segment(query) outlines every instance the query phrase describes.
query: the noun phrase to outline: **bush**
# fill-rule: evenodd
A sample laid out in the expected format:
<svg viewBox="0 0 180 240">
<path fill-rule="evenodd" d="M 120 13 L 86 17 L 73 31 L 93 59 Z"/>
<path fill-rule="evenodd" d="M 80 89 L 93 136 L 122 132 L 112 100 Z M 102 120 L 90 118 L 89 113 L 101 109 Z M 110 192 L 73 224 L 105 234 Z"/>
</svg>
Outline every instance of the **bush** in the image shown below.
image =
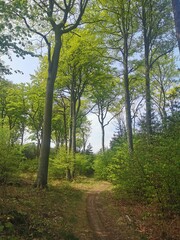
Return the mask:
<svg viewBox="0 0 180 240">
<path fill-rule="evenodd" d="M 94 158 L 92 154 L 87 155 L 87 154 L 82 153 L 78 153 L 76 154 L 75 165 L 75 170 L 78 175 L 83 175 L 89 177 L 87 176 L 92 176 L 94 172 L 93 167 L 93 160 Z"/>
<path fill-rule="evenodd" d="M 76 153 L 74 157 L 73 154 L 66 151 L 65 147 L 61 147 L 53 159 L 51 159 L 50 164 L 49 172 L 51 177 L 56 178 L 63 178 L 67 177 L 68 178 L 67 174 L 69 169 L 71 176 L 72 179 L 74 176 L 74 174 L 81 175 L 89 176 L 93 174 L 93 172 L 94 172 L 92 167 L 93 163 L 93 155 L 88 155 L 80 153 Z"/>
<path fill-rule="evenodd" d="M 95 173 L 95 177 L 100 180 L 107 180 L 109 176 L 109 166 L 111 163 L 112 156 L 113 152 L 109 150 L 104 153 L 101 153 L 97 154 L 95 159 L 93 168 L 94 168 Z"/>
<path fill-rule="evenodd" d="M 27 159 L 35 159 L 37 156 L 37 148 L 35 144 L 33 143 L 28 143 L 24 145 L 23 145 L 21 149 L 23 156 Z"/>
<path fill-rule="evenodd" d="M 8 129 L 4 128 L 2 129 L 1 127 L 0 132 L 1 137 L 0 140 L 0 147 L 1 145 L 0 152 L 0 183 L 6 183 L 9 181 L 18 174 L 18 168 L 22 157 L 19 150 L 16 146 L 11 146 L 9 140 L 10 133 L 9 133 Z"/>
<path fill-rule="evenodd" d="M 53 159 L 50 160 L 49 171 L 50 177 L 55 178 L 61 179 L 66 177 L 66 174 L 68 167 L 72 172 L 74 167 L 74 162 L 72 154 L 69 154 L 65 148 L 66 147 L 61 147 Z"/>
<path fill-rule="evenodd" d="M 38 167 L 38 160 L 36 159 L 23 159 L 20 164 L 19 166 L 19 170 L 23 173 L 35 173 L 37 171 Z"/>
<path fill-rule="evenodd" d="M 158 202 L 162 209 L 175 209 L 177 210 L 180 206 L 180 140 L 179 135 L 171 132 L 153 136 L 151 140 L 151 144 L 148 144 L 145 139 L 140 139 L 135 141 L 134 148 L 134 153 L 132 158 L 130 158 L 127 152 L 124 148 L 118 149 L 113 158 L 111 164 L 108 165 L 109 173 L 108 177 L 112 181 L 117 185 L 120 191 L 133 197 L 140 198 L 149 202 Z"/>
</svg>

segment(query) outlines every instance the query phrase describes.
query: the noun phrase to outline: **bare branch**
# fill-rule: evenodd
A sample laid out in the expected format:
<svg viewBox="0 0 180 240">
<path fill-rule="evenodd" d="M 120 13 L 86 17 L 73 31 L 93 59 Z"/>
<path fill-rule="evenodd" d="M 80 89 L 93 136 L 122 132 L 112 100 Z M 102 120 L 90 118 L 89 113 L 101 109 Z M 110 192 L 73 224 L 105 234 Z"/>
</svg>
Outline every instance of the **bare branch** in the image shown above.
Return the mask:
<svg viewBox="0 0 180 240">
<path fill-rule="evenodd" d="M 57 2 L 58 1 L 54 1 L 54 3 L 61 11 L 65 12 L 66 9 L 62 8 Z M 65 3 L 64 3 L 66 8 L 67 8 Z M 65 2 L 65 1 L 64 0 L 64 2 Z"/>
</svg>

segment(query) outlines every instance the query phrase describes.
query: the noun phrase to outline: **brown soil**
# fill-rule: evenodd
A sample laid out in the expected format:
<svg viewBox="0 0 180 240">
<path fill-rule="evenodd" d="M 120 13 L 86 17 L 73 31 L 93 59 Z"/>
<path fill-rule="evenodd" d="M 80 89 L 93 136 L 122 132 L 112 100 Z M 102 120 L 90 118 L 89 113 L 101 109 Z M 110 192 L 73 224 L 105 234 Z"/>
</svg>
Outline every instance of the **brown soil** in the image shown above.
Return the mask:
<svg viewBox="0 0 180 240">
<path fill-rule="evenodd" d="M 53 181 L 51 187 L 47 190 L 37 190 L 32 188 L 32 184 L 28 182 L 21 182 L 17 185 L 0 186 L 0 239 L 7 240 L 15 239 L 22 240 L 82 240 L 180 240 L 180 215 L 170 212 L 162 213 L 156 205 L 149 205 L 133 200 L 120 198 L 118 193 L 115 194 L 110 183 L 99 181 L 99 182 L 92 179 L 80 179 L 71 183 L 59 181 Z M 115 195 L 118 194 L 118 199 Z"/>
<path fill-rule="evenodd" d="M 125 227 L 124 222 L 120 223 L 112 212 L 108 212 L 111 211 L 111 207 L 108 202 L 103 202 L 105 198 L 104 198 L 103 194 L 106 193 L 106 194 L 110 193 L 111 187 L 111 185 L 106 182 L 101 182 L 96 188 L 91 190 L 88 194 L 87 196 L 86 207 L 88 222 L 92 232 L 93 238 L 95 240 L 126 240 L 131 239 L 135 240 L 136 239 L 135 234 L 133 227 L 133 225 L 130 229 L 127 223 Z M 126 232 L 124 236 L 124 232 L 123 228 L 126 227 Z"/>
<path fill-rule="evenodd" d="M 98 203 L 99 201 L 99 196 L 100 192 L 104 191 L 108 188 L 107 184 L 104 184 L 99 187 L 99 190 L 94 190 L 89 193 L 88 194 L 86 204 L 86 208 L 88 221 L 92 231 L 94 240 L 95 239 L 104 240 L 108 240 L 112 239 L 111 237 L 115 234 L 111 234 L 108 229 L 105 228 L 105 219 L 100 207 Z"/>
<path fill-rule="evenodd" d="M 84 221 L 84 229 L 79 227 L 77 233 L 76 231 L 76 236 L 78 236 L 79 240 L 176 240 L 180 239 L 180 218 L 178 215 L 170 216 L 165 216 L 159 212 L 156 206 L 149 205 L 149 206 L 140 202 L 124 200 L 120 200 L 115 198 L 113 193 L 111 184 L 104 182 L 97 182 L 87 188 L 87 185 L 85 185 L 86 197 L 85 201 L 86 207 L 86 213 L 82 218 L 82 211 L 83 209 L 81 205 L 79 220 Z"/>
</svg>

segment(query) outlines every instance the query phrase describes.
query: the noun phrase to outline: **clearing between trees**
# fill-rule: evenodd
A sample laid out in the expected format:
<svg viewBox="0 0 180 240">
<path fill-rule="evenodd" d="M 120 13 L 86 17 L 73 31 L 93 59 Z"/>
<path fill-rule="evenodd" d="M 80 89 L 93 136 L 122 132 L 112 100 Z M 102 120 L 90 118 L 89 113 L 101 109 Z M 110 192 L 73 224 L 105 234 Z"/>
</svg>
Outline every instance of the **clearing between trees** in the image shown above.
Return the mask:
<svg viewBox="0 0 180 240">
<path fill-rule="evenodd" d="M 159 212 L 155 206 L 135 201 L 125 200 L 113 191 L 113 187 L 110 183 L 86 178 L 80 178 L 71 183 L 64 181 L 52 181 L 48 190 L 39 190 L 32 188 L 32 183 L 28 179 L 24 179 L 15 183 L 2 186 L 0 186 L 0 239 L 19 240 L 33 239 L 34 240 L 62 240 L 121 240 L 176 240 L 180 239 L 180 216 Z"/>
</svg>

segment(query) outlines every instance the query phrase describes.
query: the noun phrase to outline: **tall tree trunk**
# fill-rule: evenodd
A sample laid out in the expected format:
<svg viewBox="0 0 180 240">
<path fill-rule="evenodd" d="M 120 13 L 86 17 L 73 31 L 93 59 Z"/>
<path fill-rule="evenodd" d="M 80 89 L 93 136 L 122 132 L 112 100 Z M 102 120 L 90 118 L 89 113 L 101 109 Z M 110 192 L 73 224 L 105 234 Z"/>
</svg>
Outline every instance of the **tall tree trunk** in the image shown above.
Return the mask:
<svg viewBox="0 0 180 240">
<path fill-rule="evenodd" d="M 49 52 L 48 61 L 48 76 L 46 90 L 46 97 L 45 102 L 44 117 L 43 130 L 42 143 L 40 153 L 39 165 L 38 170 L 37 178 L 35 184 L 35 186 L 42 188 L 46 187 L 47 183 L 48 176 L 48 172 L 49 156 L 50 152 L 51 132 L 52 111 L 53 105 L 53 101 L 54 83 L 56 78 L 58 66 L 61 47 L 62 46 L 61 39 L 61 34 L 57 32 L 56 31 L 55 40 L 55 46 L 53 52 L 52 60 L 51 61 L 51 56 Z"/>
<path fill-rule="evenodd" d="M 144 53 L 145 74 L 145 85 L 146 103 L 146 126 L 147 136 L 148 140 L 149 140 L 152 133 L 152 115 L 151 103 L 151 99 L 150 80 L 150 65 L 149 61 L 150 47 L 150 36 L 151 28 L 150 30 L 147 22 L 147 18 L 145 6 L 143 4 L 142 9 L 142 21 L 143 27 Z"/>
<path fill-rule="evenodd" d="M 76 146 L 76 104 L 75 87 L 75 82 L 76 80 L 74 76 L 72 78 L 71 87 L 71 91 L 70 114 L 70 125 L 69 134 L 70 132 L 69 141 L 69 154 L 71 154 L 74 159 L 73 158 L 73 162 L 75 158 Z M 73 169 L 70 169 L 68 166 L 66 175 L 69 181 L 70 180 L 73 178 L 74 168 L 73 166 Z M 73 164 L 74 166 L 74 163 Z"/>
<path fill-rule="evenodd" d="M 101 123 L 102 137 L 102 151 L 104 154 L 105 150 L 105 128 L 103 122 Z"/>
<path fill-rule="evenodd" d="M 176 35 L 178 43 L 179 51 L 180 53 L 180 0 L 172 0 L 173 11 L 174 13 L 174 18 L 176 31 Z"/>
<path fill-rule="evenodd" d="M 132 127 L 131 110 L 130 96 L 129 87 L 128 64 L 128 47 L 127 43 L 128 39 L 127 40 L 127 36 L 125 33 L 124 40 L 124 51 L 123 58 L 124 76 L 124 82 L 125 98 L 125 102 L 126 120 L 126 124 L 127 136 L 129 152 L 132 153 L 133 151 L 133 140 Z"/>
<path fill-rule="evenodd" d="M 68 146 L 68 138 L 67 129 L 67 125 L 66 110 L 64 106 L 63 118 L 64 124 L 64 136 L 65 148 L 67 152 Z"/>
<path fill-rule="evenodd" d="M 21 147 L 24 143 L 24 139 L 25 129 L 25 123 L 22 123 L 21 132 Z"/>
<path fill-rule="evenodd" d="M 148 140 L 152 134 L 152 117 L 151 102 L 151 98 L 150 81 L 150 75 L 149 77 L 150 69 L 148 63 L 148 58 L 149 57 L 145 56 L 145 84 L 146 100 L 146 128 Z"/>
<path fill-rule="evenodd" d="M 72 150 L 71 148 L 73 155 L 74 155 L 76 151 L 76 100 L 74 95 L 73 93 L 72 100 L 72 117 L 71 115 L 72 121 L 72 142 L 71 146 Z"/>
<path fill-rule="evenodd" d="M 162 83 L 162 80 L 161 82 L 161 88 L 162 96 L 163 100 L 162 98 L 162 105 L 163 103 L 162 108 L 162 120 L 163 128 L 166 129 L 167 129 L 167 120 L 168 118 L 166 110 L 166 93 Z"/>
</svg>

